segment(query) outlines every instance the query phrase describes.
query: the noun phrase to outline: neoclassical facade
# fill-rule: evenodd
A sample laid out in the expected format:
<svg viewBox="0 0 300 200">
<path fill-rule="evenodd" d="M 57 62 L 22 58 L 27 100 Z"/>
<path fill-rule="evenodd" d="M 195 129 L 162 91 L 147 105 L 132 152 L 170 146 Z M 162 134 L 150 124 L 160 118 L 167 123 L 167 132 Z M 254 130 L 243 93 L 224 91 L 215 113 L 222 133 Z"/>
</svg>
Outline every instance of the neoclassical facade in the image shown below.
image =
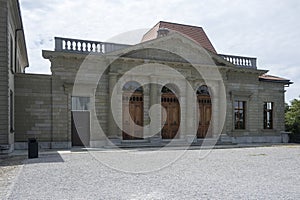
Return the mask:
<svg viewBox="0 0 300 200">
<path fill-rule="evenodd" d="M 14 73 L 14 149 L 27 149 L 27 139 L 33 137 L 38 139 L 41 148 L 70 148 L 74 146 L 100 147 L 107 146 L 148 146 L 183 145 L 257 143 L 278 143 L 283 142 L 282 132 L 284 131 L 284 99 L 285 87 L 292 83 L 288 79 L 267 75 L 268 71 L 257 68 L 256 63 L 256 58 L 218 54 L 202 28 L 194 26 L 165 22 L 159 22 L 143 36 L 142 41 L 135 45 L 129 45 L 55 37 L 55 50 L 43 50 L 43 57 L 51 62 L 51 75 L 43 75 L 20 73 Z"/>
<path fill-rule="evenodd" d="M 266 75 L 267 70 L 257 69 L 255 58 L 217 54 L 208 39 L 202 45 L 194 39 L 172 27 L 159 27 L 156 32 L 155 38 L 149 38 L 151 34 L 146 33 L 142 42 L 136 45 L 127 45 L 62 38 L 55 38 L 55 51 L 43 51 L 43 58 L 50 60 L 52 75 L 18 75 L 16 83 L 18 87 L 16 101 L 28 101 L 32 103 L 17 108 L 25 115 L 15 122 L 24 128 L 17 130 L 17 143 L 19 148 L 25 148 L 27 136 L 37 136 L 41 145 L 46 148 L 69 148 L 73 146 L 80 146 L 99 147 L 113 145 L 122 146 L 147 145 L 152 146 L 170 144 L 183 145 L 187 144 L 200 145 L 204 142 L 211 144 L 262 143 L 282 143 L 282 131 L 284 131 L 284 97 L 285 87 L 292 83 L 282 78 Z M 21 123 L 29 113 L 37 118 L 29 125 Z M 31 96 L 26 96 L 27 87 L 33 88 Z M 160 22 L 161 25 L 173 23 Z M 188 27 L 184 25 L 172 25 Z"/>
</svg>

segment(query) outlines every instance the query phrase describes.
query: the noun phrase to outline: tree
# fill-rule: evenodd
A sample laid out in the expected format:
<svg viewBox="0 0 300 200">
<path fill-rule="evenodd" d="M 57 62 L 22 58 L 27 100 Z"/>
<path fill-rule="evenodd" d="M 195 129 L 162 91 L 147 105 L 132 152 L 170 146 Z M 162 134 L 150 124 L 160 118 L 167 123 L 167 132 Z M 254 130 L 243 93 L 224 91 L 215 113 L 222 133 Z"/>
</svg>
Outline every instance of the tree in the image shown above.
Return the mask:
<svg viewBox="0 0 300 200">
<path fill-rule="evenodd" d="M 287 107 L 286 108 L 285 118 L 286 130 L 292 132 L 292 138 L 295 138 L 297 141 L 299 137 L 297 136 L 300 136 L 300 101 L 299 99 L 295 99 L 291 101 L 291 105 Z"/>
</svg>

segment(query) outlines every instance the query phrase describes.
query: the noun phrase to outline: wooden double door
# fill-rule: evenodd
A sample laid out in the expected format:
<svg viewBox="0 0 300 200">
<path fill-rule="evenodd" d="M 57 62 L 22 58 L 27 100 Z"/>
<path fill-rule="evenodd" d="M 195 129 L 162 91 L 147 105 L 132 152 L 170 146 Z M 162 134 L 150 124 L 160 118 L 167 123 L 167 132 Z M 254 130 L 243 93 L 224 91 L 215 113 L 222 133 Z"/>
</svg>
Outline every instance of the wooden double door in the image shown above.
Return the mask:
<svg viewBox="0 0 300 200">
<path fill-rule="evenodd" d="M 161 132 L 162 139 L 168 139 L 179 138 L 180 115 L 180 105 L 178 100 L 175 94 L 173 93 L 163 93 L 161 97 L 161 104 L 163 108 L 165 108 L 166 112 L 162 112 L 162 120 L 166 119 L 165 123 L 161 125 L 163 125 Z"/>
<path fill-rule="evenodd" d="M 135 91 L 132 95 L 125 93 L 123 95 L 122 105 L 123 113 L 122 111 L 123 123 L 123 130 L 122 135 L 124 140 L 138 140 L 143 139 L 143 112 L 143 94 Z M 163 93 L 161 97 L 161 104 L 166 112 L 162 112 L 162 119 L 166 119 L 161 132 L 162 139 L 168 139 L 179 138 L 180 114 L 180 105 L 178 99 L 174 93 Z M 209 95 L 197 95 L 197 97 L 199 108 L 199 121 L 197 133 L 197 138 L 213 137 L 209 129 L 212 113 L 212 108 L 211 99 Z"/>
<path fill-rule="evenodd" d="M 138 140 L 143 139 L 143 94 L 138 92 L 134 92 L 133 94 L 129 93 L 125 93 L 123 94 L 122 105 L 122 111 L 123 115 L 122 116 L 123 120 L 122 122 L 123 126 L 123 130 L 122 134 L 123 140 Z"/>
<path fill-rule="evenodd" d="M 197 134 L 197 138 L 213 137 L 212 136 L 211 132 L 209 129 L 211 118 L 212 112 L 212 108 L 211 99 L 209 95 L 197 95 L 197 98 L 199 106 L 199 124 Z"/>
</svg>

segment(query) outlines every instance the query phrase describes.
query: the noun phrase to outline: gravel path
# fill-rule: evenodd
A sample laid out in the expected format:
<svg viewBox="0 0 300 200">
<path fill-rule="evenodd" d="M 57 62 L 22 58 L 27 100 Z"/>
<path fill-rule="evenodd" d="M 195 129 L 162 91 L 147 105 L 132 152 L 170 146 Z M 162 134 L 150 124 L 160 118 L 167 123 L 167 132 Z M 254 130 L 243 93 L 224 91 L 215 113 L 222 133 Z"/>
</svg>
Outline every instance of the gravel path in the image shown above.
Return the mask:
<svg viewBox="0 0 300 200">
<path fill-rule="evenodd" d="M 14 186 L 15 180 L 18 176 L 23 166 L 23 160 L 26 158 L 23 156 L 15 156 L 13 157 L 0 157 L 0 199 L 6 199 L 10 196 L 12 189 Z"/>
<path fill-rule="evenodd" d="M 155 151 L 148 149 L 119 150 L 86 152 L 65 152 L 42 155 L 36 159 L 25 160 L 23 167 L 19 167 L 20 174 L 14 179 L 14 184 L 6 188 L 7 199 L 111 199 L 300 199 L 300 146 L 284 146 L 251 148 L 217 149 L 211 151 L 205 150 L 189 150 L 177 160 L 169 165 L 155 171 L 149 170 L 149 162 L 142 160 L 140 156 L 156 158 L 150 161 L 156 166 L 158 161 L 162 161 L 179 153 L 184 150 L 173 150 Z M 143 167 L 150 172 L 138 173 Z M 200 158 L 203 152 L 210 153 L 204 158 Z M 134 171 L 129 173 L 123 171 Z"/>
</svg>

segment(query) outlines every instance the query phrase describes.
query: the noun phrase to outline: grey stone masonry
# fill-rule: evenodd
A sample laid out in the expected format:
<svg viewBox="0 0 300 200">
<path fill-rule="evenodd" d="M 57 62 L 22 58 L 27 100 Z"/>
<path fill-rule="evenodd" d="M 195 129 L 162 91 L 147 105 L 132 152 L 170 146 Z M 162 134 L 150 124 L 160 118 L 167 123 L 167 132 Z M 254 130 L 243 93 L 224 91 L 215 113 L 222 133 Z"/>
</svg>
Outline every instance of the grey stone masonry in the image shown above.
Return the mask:
<svg viewBox="0 0 300 200">
<path fill-rule="evenodd" d="M 0 52 L 0 76 L 1 74 L 0 81 L 0 145 L 7 145 L 8 143 L 9 126 L 8 119 L 9 114 L 8 107 L 8 100 L 9 102 L 8 93 L 8 36 L 7 23 L 8 23 L 7 19 L 8 7 L 7 2 L 9 1 L 4 0 L 0 0 L 0 47 L 1 45 Z"/>
<path fill-rule="evenodd" d="M 27 142 L 28 138 L 37 138 L 40 142 L 47 141 L 51 141 L 52 130 L 51 125 L 51 100 L 51 75 L 17 74 L 15 76 L 15 110 L 17 111 L 15 114 L 15 142 Z"/>
<path fill-rule="evenodd" d="M 155 67 L 144 69 L 141 73 L 136 71 L 132 77 L 125 74 L 136 67 L 150 62 L 169 66 L 182 74 L 191 84 L 195 92 L 199 86 L 206 84 L 204 78 L 188 63 L 180 57 L 164 51 L 151 49 L 160 42 L 156 40 L 149 43 L 149 47 L 136 45 L 133 49 L 129 48 L 112 53 L 108 55 L 96 54 L 87 55 L 86 53 L 69 51 L 43 51 L 43 57 L 51 61 L 52 81 L 51 86 L 52 100 L 51 104 L 52 108 L 52 129 L 51 142 L 71 142 L 71 96 L 91 97 L 91 104 L 95 103 L 95 108 L 90 110 L 91 114 L 90 133 L 90 147 L 96 146 L 108 138 L 117 141 L 122 142 L 122 130 L 117 126 L 116 121 L 122 122 L 122 105 L 116 103 L 116 111 L 120 114 L 113 118 L 110 108 L 110 99 L 114 88 L 117 82 L 124 81 L 130 81 L 133 76 L 136 81 L 148 80 L 152 79 L 161 84 L 178 82 L 179 91 L 186 91 L 186 85 L 179 79 L 162 70 L 158 73 Z M 190 57 L 192 50 L 202 60 L 198 67 L 204 72 L 207 68 L 207 63 L 216 65 L 222 79 L 212 76 L 205 77 L 208 81 L 214 105 L 211 122 L 215 138 L 220 132 L 229 142 L 238 143 L 271 142 L 281 142 L 281 133 L 284 129 L 284 88 L 287 83 L 279 82 L 265 82 L 258 78 L 268 71 L 257 69 L 253 59 L 253 67 L 246 67 L 236 66 L 217 55 L 206 55 L 199 46 L 191 47 L 195 44 L 190 44 L 188 40 L 179 35 L 172 35 L 164 41 L 168 47 L 178 47 L 187 48 L 182 53 L 193 62 L 198 63 Z M 188 110 L 180 113 L 183 124 L 186 118 L 192 119 L 180 128 L 180 136 L 182 140 L 189 139 L 194 132 L 188 129 L 198 122 L 190 117 L 197 113 L 187 105 L 193 91 L 182 93 L 181 104 L 182 110 Z M 159 99 L 161 88 L 149 89 L 144 87 L 144 125 L 149 122 L 148 112 L 150 102 L 154 102 Z M 235 127 L 235 101 L 242 101 L 246 104 L 243 112 L 245 127 L 239 129 Z M 273 127 L 265 130 L 264 123 L 264 102 L 273 102 Z M 221 107 L 221 87 L 224 83 L 225 108 Z M 218 131 L 217 126 L 221 120 L 220 115 L 223 111 L 225 116 L 224 125 Z M 118 92 L 114 98 L 121 101 L 123 92 Z M 164 78 L 170 82 L 164 83 Z M 102 76 L 98 77 L 102 71 Z"/>
</svg>

